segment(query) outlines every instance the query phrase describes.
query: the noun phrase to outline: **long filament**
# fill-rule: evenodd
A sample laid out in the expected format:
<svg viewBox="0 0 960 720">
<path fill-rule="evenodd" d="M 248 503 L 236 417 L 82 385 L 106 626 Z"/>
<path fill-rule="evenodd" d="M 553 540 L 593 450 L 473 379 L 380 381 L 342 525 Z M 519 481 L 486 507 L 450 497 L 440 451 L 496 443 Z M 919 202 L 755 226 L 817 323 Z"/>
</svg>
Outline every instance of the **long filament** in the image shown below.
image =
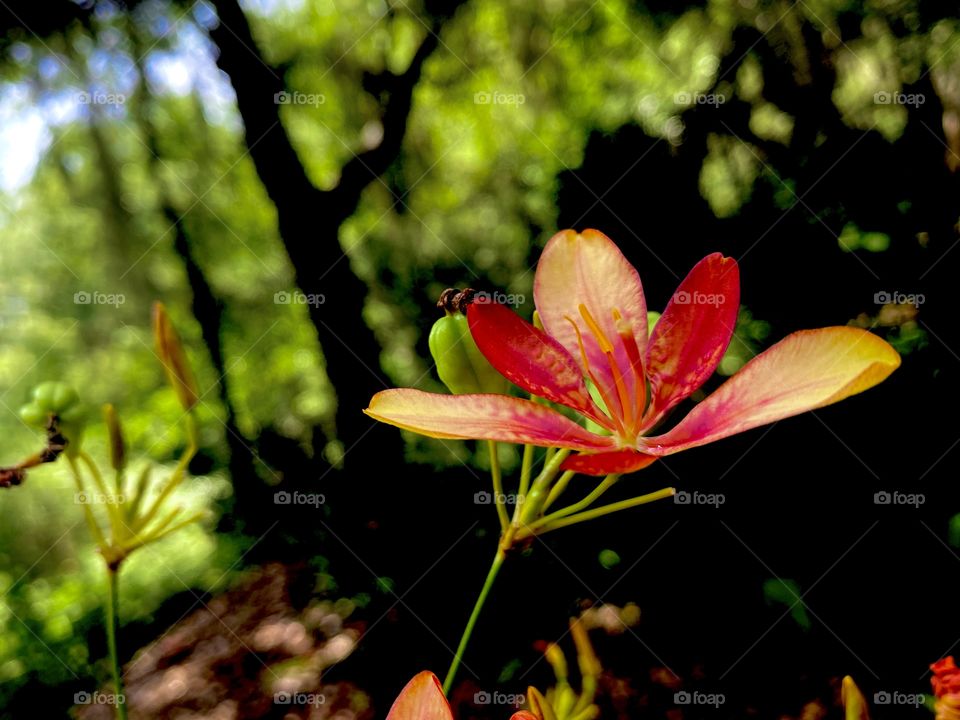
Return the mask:
<svg viewBox="0 0 960 720">
<path fill-rule="evenodd" d="M 624 435 L 624 427 L 620 419 L 615 407 L 612 403 L 613 398 L 609 397 L 603 384 L 596 377 L 593 373 L 585 350 L 580 330 L 576 323 L 569 316 L 564 317 L 572 326 L 576 334 L 579 348 L 583 365 L 587 375 L 593 383 L 600 395 L 607 409 L 607 413 L 616 427 L 618 434 Z"/>
<path fill-rule="evenodd" d="M 630 368 L 634 378 L 634 391 L 636 412 L 634 416 L 637 421 L 633 429 L 636 430 L 645 411 L 647 402 L 646 377 L 644 363 L 631 325 L 624 320 L 619 310 L 615 307 L 612 312 L 622 344 L 630 363 Z"/>
<path fill-rule="evenodd" d="M 605 356 L 613 377 L 619 400 L 620 414 L 624 419 L 627 427 L 632 428 L 634 424 L 633 415 L 633 406 L 621 371 L 614 357 L 612 344 L 584 304 L 580 303 L 579 308 L 580 313 Z"/>
</svg>

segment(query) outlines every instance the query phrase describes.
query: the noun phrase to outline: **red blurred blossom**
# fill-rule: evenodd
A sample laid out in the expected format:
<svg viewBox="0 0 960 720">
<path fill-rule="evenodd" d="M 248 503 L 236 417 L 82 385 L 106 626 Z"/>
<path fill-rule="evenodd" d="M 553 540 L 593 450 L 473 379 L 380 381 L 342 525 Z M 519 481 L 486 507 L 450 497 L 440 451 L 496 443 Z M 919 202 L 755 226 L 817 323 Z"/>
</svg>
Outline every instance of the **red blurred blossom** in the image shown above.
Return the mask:
<svg viewBox="0 0 960 720">
<path fill-rule="evenodd" d="M 933 676 L 931 680 L 932 689 L 937 699 L 935 704 L 936 720 L 960 720 L 960 671 L 951 655 L 938 661 L 930 666 Z"/>
</svg>

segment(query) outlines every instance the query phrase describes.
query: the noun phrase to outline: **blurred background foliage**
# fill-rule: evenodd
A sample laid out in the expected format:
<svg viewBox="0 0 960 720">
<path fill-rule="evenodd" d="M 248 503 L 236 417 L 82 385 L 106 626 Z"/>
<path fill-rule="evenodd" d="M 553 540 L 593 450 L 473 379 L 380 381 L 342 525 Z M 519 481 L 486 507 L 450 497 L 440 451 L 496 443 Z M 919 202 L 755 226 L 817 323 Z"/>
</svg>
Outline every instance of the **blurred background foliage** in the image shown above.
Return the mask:
<svg viewBox="0 0 960 720">
<path fill-rule="evenodd" d="M 192 528 L 143 553 L 124 571 L 124 620 L 144 622 L 176 592 L 223 588 L 265 526 L 256 503 L 284 482 L 317 488 L 328 472 L 346 473 L 354 492 L 377 471 L 376 458 L 356 459 L 360 474 L 350 474 L 350 452 L 369 431 L 359 414 L 364 398 L 385 384 L 440 390 L 425 348 L 435 300 L 445 286 L 494 288 L 521 296 L 520 313 L 531 312 L 533 267 L 541 244 L 563 224 L 584 225 L 557 197 L 580 195 L 587 210 L 630 204 L 631 179 L 618 205 L 576 173 L 626 127 L 640 132 L 651 150 L 677 159 L 692 177 L 648 176 L 668 196 L 676 182 L 675 231 L 665 238 L 638 224 L 613 236 L 629 248 L 683 244 L 687 214 L 732 229 L 756 211 L 809 213 L 800 228 L 829 229 L 837 262 L 883 254 L 894 244 L 924 248 L 931 239 L 909 198 L 868 218 L 838 196 L 803 200 L 817 183 L 816 151 L 863 133 L 895 164 L 912 112 L 928 112 L 919 122 L 945 175 L 956 169 L 960 134 L 960 21 L 938 3 L 889 0 L 709 0 L 693 3 L 568 0 L 400 0 L 99 1 L 59 2 L 4 4 L 0 67 L 0 397 L 4 463 L 36 449 L 40 440 L 15 414 L 36 382 L 57 377 L 75 385 L 93 414 L 104 401 L 117 404 L 139 461 L 170 464 L 182 447 L 176 399 L 166 387 L 149 338 L 149 304 L 163 298 L 180 329 L 200 379 L 203 450 L 182 503 L 226 511 L 218 527 Z M 65 470 L 54 465 L 0 498 L 0 694 L 9 699 L 28 679 L 51 686 L 93 673 L 86 638 L 99 619 L 100 571 Z M 927 348 L 930 338 L 908 306 L 862 298 L 832 319 L 877 328 L 906 355 Z M 752 306 L 748 295 L 721 374 L 729 374 L 791 328 L 768 306 Z M 410 435 L 405 450 L 414 474 L 462 466 L 474 453 L 468 444 L 435 442 Z M 280 530 L 291 537 L 313 529 L 301 517 Z M 676 282 L 654 259 L 640 273 Z M 796 224 L 779 242 L 792 251 L 801 247 Z M 688 206 L 681 184 L 698 189 L 703 207 Z M 87 442 L 102 455 L 104 437 L 94 428 Z M 603 187 L 613 188 L 625 175 L 612 170 Z M 297 288 L 319 299 L 312 306 L 298 301 Z M 306 185 L 291 168 L 290 156 L 300 163 Z M 730 248 L 750 251 L 753 236 Z"/>
</svg>

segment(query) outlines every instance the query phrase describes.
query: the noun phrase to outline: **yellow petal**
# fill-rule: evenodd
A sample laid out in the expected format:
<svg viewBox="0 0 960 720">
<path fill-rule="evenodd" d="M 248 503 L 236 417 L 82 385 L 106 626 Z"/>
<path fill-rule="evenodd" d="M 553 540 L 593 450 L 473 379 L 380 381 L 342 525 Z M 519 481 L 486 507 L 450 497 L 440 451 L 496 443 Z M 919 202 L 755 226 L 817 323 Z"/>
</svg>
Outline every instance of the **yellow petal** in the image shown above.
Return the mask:
<svg viewBox="0 0 960 720">
<path fill-rule="evenodd" d="M 615 442 L 612 437 L 595 435 L 554 410 L 531 401 L 504 395 L 484 394 L 448 395 L 429 393 L 413 389 L 394 389 L 380 392 L 373 397 L 369 408 L 363 411 L 376 420 L 432 437 L 450 439 L 483 439 L 548 447 L 559 447 L 583 450 L 599 450 L 612 448 Z"/>
<path fill-rule="evenodd" d="M 749 362 L 733 377 L 697 406 L 674 428 L 662 435 L 643 439 L 640 450 L 649 454 L 665 455 L 708 443 L 749 429 L 831 404 L 870 388 L 886 379 L 900 365 L 900 357 L 888 343 L 868 331 L 852 327 L 831 327 L 793 333 Z"/>
</svg>

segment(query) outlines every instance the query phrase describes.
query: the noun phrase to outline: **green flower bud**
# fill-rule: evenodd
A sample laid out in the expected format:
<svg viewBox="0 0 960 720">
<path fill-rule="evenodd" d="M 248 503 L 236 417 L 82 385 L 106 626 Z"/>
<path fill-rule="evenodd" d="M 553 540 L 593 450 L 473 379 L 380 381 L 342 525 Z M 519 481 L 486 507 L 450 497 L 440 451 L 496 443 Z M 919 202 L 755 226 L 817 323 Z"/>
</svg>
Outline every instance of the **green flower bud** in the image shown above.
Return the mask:
<svg viewBox="0 0 960 720">
<path fill-rule="evenodd" d="M 114 470 L 121 471 L 125 464 L 125 444 L 121 425 L 117 414 L 115 408 L 112 404 L 106 404 L 103 409 L 104 420 L 107 427 L 110 444 L 110 451 L 111 465 Z"/>
<path fill-rule="evenodd" d="M 163 304 L 158 302 L 153 305 L 153 329 L 157 354 L 162 363 L 169 382 L 175 391 L 184 410 L 191 411 L 199 401 L 199 393 L 195 378 L 178 334 L 171 321 Z"/>
<path fill-rule="evenodd" d="M 458 312 L 448 312 L 445 316 L 436 321 L 430 332 L 428 344 L 441 380 L 453 394 L 482 393 L 506 393 L 509 386 L 508 381 L 492 367 L 479 350 L 470 332 L 466 316 Z"/>
<path fill-rule="evenodd" d="M 661 316 L 661 313 L 654 311 L 648 311 L 647 315 L 648 321 L 648 336 L 653 334 L 654 329 Z"/>
</svg>

